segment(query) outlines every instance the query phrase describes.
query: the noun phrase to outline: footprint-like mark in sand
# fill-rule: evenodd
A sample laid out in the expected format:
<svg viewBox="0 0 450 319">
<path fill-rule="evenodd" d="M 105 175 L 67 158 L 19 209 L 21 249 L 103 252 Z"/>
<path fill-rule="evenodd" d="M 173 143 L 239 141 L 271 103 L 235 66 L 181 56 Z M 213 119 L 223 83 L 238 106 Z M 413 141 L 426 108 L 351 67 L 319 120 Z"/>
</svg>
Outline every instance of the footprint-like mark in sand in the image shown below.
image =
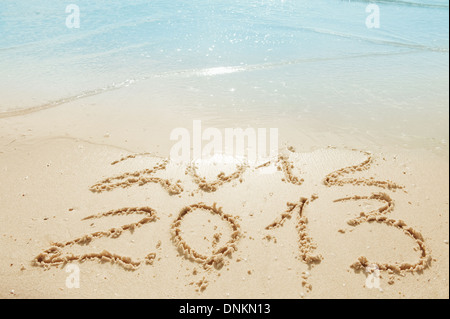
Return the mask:
<svg viewBox="0 0 450 319">
<path fill-rule="evenodd" d="M 80 255 L 68 254 L 63 254 L 63 249 L 76 245 L 85 246 L 90 244 L 93 240 L 104 237 L 115 238 L 119 238 L 125 230 L 132 232 L 137 228 L 157 220 L 156 212 L 151 207 L 136 207 L 134 208 L 124 208 L 86 217 L 81 220 L 99 219 L 112 216 L 131 215 L 131 214 L 144 215 L 145 217 L 135 223 L 123 225 L 117 228 L 112 228 L 106 231 L 95 232 L 66 242 L 62 242 L 52 243 L 51 247 L 35 257 L 33 261 L 33 265 L 43 267 L 58 266 L 75 261 L 82 262 L 89 260 L 96 260 L 103 263 L 109 262 L 118 264 L 127 270 L 135 270 L 144 262 L 147 264 L 153 264 L 156 254 L 151 252 L 142 260 L 133 260 L 129 257 L 111 253 L 105 250 L 99 253 L 89 253 Z"/>
<path fill-rule="evenodd" d="M 183 208 L 176 219 L 171 226 L 172 240 L 179 251 L 185 258 L 201 264 L 206 269 L 212 266 L 217 269 L 221 269 L 224 265 L 225 261 L 225 257 L 231 257 L 232 253 L 237 250 L 236 244 L 242 235 L 240 229 L 239 225 L 234 217 L 223 212 L 221 208 L 214 203 L 213 206 L 209 206 L 203 203 L 198 203 Z M 211 256 L 206 256 L 199 253 L 192 248 L 181 236 L 181 228 L 184 217 L 188 214 L 193 213 L 198 210 L 202 210 L 210 212 L 212 215 L 220 217 L 224 221 L 228 223 L 232 229 L 231 238 L 224 246 L 214 250 Z"/>
<path fill-rule="evenodd" d="M 405 272 L 421 272 L 430 266 L 432 260 L 424 241 L 422 234 L 406 224 L 403 220 L 397 220 L 389 218 L 387 215 L 393 211 L 395 206 L 393 201 L 390 196 L 384 193 L 375 193 L 370 196 L 355 196 L 338 199 L 333 202 L 337 202 L 367 200 L 376 200 L 381 202 L 384 204 L 377 209 L 367 212 L 363 212 L 357 217 L 346 222 L 354 228 L 363 223 L 376 223 L 385 224 L 389 226 L 394 227 L 400 230 L 406 235 L 414 240 L 418 245 L 420 252 L 420 258 L 415 264 L 405 263 L 396 263 L 392 264 L 371 262 L 364 256 L 359 257 L 357 262 L 356 262 L 350 266 L 357 271 L 363 270 L 371 266 L 376 265 L 379 270 L 388 272 L 391 274 L 401 274 Z"/>
<path fill-rule="evenodd" d="M 152 176 L 158 171 L 165 170 L 169 160 L 165 159 L 152 168 L 143 170 L 119 175 L 107 178 L 97 183 L 90 187 L 90 191 L 100 193 L 113 190 L 117 188 L 127 188 L 135 185 L 142 186 L 149 183 L 159 183 L 163 188 L 167 190 L 170 195 L 176 195 L 183 192 L 183 188 L 180 181 L 175 182 L 165 179 Z M 135 157 L 131 155 L 111 164 L 114 165 L 122 161 L 131 158 Z"/>
</svg>

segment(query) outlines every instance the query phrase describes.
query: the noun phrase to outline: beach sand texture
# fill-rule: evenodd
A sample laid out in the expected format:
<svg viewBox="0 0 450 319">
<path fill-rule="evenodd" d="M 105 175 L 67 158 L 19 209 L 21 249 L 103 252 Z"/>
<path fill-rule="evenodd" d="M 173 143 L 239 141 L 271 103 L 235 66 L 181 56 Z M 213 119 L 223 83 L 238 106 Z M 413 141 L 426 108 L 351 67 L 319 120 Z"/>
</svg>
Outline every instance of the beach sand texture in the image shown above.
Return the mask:
<svg viewBox="0 0 450 319">
<path fill-rule="evenodd" d="M 67 23 L 72 11 L 52 0 L 26 1 L 1 0 L 0 13 L 0 298 L 449 298 L 449 117 L 448 1 L 434 0 L 395 1 L 267 0 L 193 0 L 73 1 L 80 11 L 79 29 Z M 188 149 L 194 150 L 194 123 L 201 121 L 202 132 L 211 127 L 222 136 L 227 129 L 278 129 L 278 153 L 267 161 L 250 164 L 238 157 L 217 156 L 179 163 L 169 156 L 175 143 L 170 134 L 178 128 L 190 133 Z M 377 15 L 382 25 L 372 26 Z"/>
<path fill-rule="evenodd" d="M 395 298 L 448 297 L 448 169 L 433 170 L 440 158 L 424 162 L 399 154 L 390 156 L 349 149 L 327 148 L 305 153 L 284 149 L 278 158 L 257 167 L 212 163 L 194 166 L 173 163 L 167 159 L 148 154 L 132 154 L 104 145 L 94 145 L 81 140 L 56 138 L 5 151 L 1 158 L 2 230 L 1 235 L 2 257 L 2 298 L 57 297 L 245 298 L 289 298 L 316 297 Z M 70 289 L 66 286 L 67 264 L 77 264 L 80 269 L 80 288 Z M 370 289 L 365 285 L 371 268 L 381 270 L 381 289 Z"/>
</svg>

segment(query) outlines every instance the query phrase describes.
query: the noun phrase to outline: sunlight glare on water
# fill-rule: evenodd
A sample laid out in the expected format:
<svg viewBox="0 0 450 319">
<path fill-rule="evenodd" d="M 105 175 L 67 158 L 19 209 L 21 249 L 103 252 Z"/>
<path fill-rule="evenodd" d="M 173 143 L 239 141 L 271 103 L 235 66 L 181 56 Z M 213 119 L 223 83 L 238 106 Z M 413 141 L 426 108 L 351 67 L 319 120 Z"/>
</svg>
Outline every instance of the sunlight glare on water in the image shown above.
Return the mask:
<svg viewBox="0 0 450 319">
<path fill-rule="evenodd" d="M 417 118 L 423 118 L 423 109 L 433 110 L 437 121 L 448 114 L 448 1 L 434 0 L 381 0 L 377 1 L 303 0 L 194 0 L 190 1 L 136 0 L 132 1 L 84 0 L 73 1 L 80 9 L 80 28 L 69 29 L 66 25 L 66 2 L 1 0 L 0 5 L 0 114 L 16 110 L 58 104 L 127 87 L 157 78 L 166 88 L 157 95 L 171 95 L 182 86 L 194 87 L 196 91 L 220 97 L 223 104 L 240 109 L 255 109 L 263 113 L 267 110 L 282 112 L 339 114 L 342 119 L 363 116 L 371 118 L 394 111 L 409 112 Z M 368 28 L 366 21 L 369 14 L 366 10 L 369 4 L 377 4 L 380 9 L 380 28 Z M 199 95 L 192 107 L 200 108 L 209 103 Z M 151 84 L 142 94 L 151 94 Z M 185 84 L 178 85 L 181 77 Z"/>
</svg>

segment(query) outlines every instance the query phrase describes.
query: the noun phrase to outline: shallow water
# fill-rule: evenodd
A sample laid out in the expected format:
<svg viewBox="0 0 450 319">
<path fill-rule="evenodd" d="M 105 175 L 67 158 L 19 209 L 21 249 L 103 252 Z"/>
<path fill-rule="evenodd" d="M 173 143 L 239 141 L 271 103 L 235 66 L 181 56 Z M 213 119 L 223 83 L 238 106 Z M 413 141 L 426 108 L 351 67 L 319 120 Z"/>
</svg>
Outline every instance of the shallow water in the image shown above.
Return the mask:
<svg viewBox="0 0 450 319">
<path fill-rule="evenodd" d="M 147 88 L 142 91 L 142 98 L 155 93 L 164 101 L 164 96 L 197 94 L 188 106 L 202 113 L 213 107 L 209 97 L 214 96 L 218 102 L 216 107 L 253 110 L 271 117 L 279 113 L 296 117 L 307 115 L 360 130 L 369 126 L 393 129 L 391 134 L 434 138 L 448 145 L 448 86 L 449 8 L 448 1 L 428 0 L 398 1 L 279 0 L 239 1 L 234 0 L 186 1 L 110 1 L 73 1 L 80 9 L 80 28 L 69 29 L 66 25 L 66 3 L 1 0 L 0 8 L 0 117 L 23 114 L 13 112 L 26 109 L 37 110 L 138 84 Z M 374 2 L 380 7 L 380 28 L 368 28 L 366 6 Z M 155 80 L 161 84 L 158 90 L 154 89 Z"/>
</svg>

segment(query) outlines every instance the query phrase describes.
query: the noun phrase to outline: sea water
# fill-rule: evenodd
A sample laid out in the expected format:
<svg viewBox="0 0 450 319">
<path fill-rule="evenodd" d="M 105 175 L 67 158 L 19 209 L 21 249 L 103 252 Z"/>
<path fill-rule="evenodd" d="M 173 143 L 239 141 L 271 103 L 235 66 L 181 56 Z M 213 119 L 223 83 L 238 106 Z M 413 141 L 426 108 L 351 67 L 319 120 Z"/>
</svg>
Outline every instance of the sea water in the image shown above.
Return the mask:
<svg viewBox="0 0 450 319">
<path fill-rule="evenodd" d="M 0 117 L 16 116 L 18 111 L 34 111 L 132 86 L 150 84 L 141 94 L 180 95 L 198 92 L 189 102 L 191 108 L 206 112 L 212 107 L 251 110 L 270 117 L 282 114 L 299 118 L 304 115 L 356 129 L 356 123 L 365 122 L 360 130 L 367 126 L 397 128 L 392 134 L 422 135 L 448 143 L 448 92 L 449 2 L 440 0 L 381 0 L 377 1 L 349 0 L 169 0 L 137 0 L 127 1 L 105 0 L 34 1 L 0 0 Z M 155 78 L 164 89 L 152 92 Z M 211 103 L 203 96 L 216 97 L 221 103 Z M 407 130 L 411 125 L 422 130 Z"/>
</svg>

